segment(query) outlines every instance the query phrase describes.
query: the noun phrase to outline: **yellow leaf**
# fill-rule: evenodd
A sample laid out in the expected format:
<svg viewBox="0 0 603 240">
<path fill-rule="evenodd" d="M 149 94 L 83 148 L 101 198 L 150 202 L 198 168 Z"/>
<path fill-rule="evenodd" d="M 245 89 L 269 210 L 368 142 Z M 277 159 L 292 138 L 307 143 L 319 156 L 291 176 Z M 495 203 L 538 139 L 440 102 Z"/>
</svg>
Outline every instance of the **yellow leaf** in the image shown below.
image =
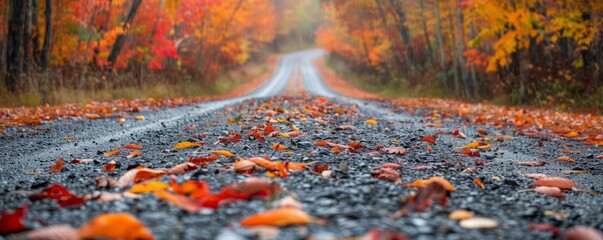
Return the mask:
<svg viewBox="0 0 603 240">
<path fill-rule="evenodd" d="M 568 132 L 565 136 L 569 138 L 575 137 L 579 134 L 578 133 L 574 131 L 569 131 L 571 132 Z"/>
<path fill-rule="evenodd" d="M 141 115 L 139 115 L 135 117 L 135 119 L 140 121 L 141 120 L 145 120 L 145 117 Z"/>
<path fill-rule="evenodd" d="M 212 153 L 220 155 L 227 157 L 233 157 L 234 155 L 234 154 L 228 151 L 224 150 L 215 150 L 210 152 L 212 152 Z"/>
<path fill-rule="evenodd" d="M 169 185 L 165 183 L 156 181 L 150 181 L 152 182 L 148 182 L 134 185 L 128 192 L 138 194 L 153 192 L 169 188 Z"/>
<path fill-rule="evenodd" d="M 204 143 L 200 142 L 195 142 L 183 141 L 185 142 L 181 142 L 175 145 L 174 148 L 177 149 L 193 148 L 200 147 L 204 145 Z"/>
<path fill-rule="evenodd" d="M 374 119 L 369 119 L 365 121 L 366 123 L 372 125 L 376 125 L 378 122 Z"/>
<path fill-rule="evenodd" d="M 449 219 L 452 220 L 461 220 L 473 218 L 475 216 L 470 211 L 464 210 L 455 210 L 449 214 Z"/>
</svg>

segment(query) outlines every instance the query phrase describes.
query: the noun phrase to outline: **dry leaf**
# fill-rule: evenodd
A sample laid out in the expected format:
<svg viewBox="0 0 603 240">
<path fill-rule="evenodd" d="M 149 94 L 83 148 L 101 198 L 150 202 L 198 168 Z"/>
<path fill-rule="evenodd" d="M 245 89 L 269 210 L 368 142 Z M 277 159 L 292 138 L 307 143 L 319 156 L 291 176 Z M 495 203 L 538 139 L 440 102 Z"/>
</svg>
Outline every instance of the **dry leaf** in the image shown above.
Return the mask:
<svg viewBox="0 0 603 240">
<path fill-rule="evenodd" d="M 424 136 L 421 141 L 426 142 L 432 144 L 436 144 L 436 142 L 437 136 L 433 135 L 427 135 L 429 136 Z"/>
<path fill-rule="evenodd" d="M 125 157 L 128 159 L 136 157 L 141 156 L 141 152 L 137 151 L 139 150 L 135 150 L 133 151 L 128 155 Z"/>
<path fill-rule="evenodd" d="M 25 226 L 23 223 L 24 218 L 25 218 L 28 207 L 24 205 L 20 207 L 11 213 L 5 210 L 3 210 L 0 216 L 0 234 L 6 234 L 20 231 L 25 230 Z"/>
<path fill-rule="evenodd" d="M 406 187 L 410 187 L 423 188 L 430 184 L 431 183 L 438 183 L 447 191 L 452 192 L 456 191 L 455 187 L 447 180 L 445 178 L 441 177 L 431 177 L 428 179 L 420 179 L 413 182 L 405 185 Z"/>
<path fill-rule="evenodd" d="M 552 187 L 556 187 L 562 190 L 571 190 L 574 188 L 580 188 L 577 184 L 570 180 L 565 178 L 557 177 L 549 177 L 551 178 L 546 178 L 540 179 L 532 183 L 531 186 L 539 186 Z"/>
<path fill-rule="evenodd" d="M 378 172 L 373 172 L 373 176 L 378 179 L 380 179 L 392 182 L 395 184 L 402 184 L 401 176 L 399 172 L 393 169 L 389 168 L 381 168 Z"/>
<path fill-rule="evenodd" d="M 474 216 L 472 212 L 465 210 L 456 210 L 452 212 L 451 212 L 448 217 L 451 220 L 463 220 L 473 218 Z"/>
<path fill-rule="evenodd" d="M 123 148 L 128 149 L 132 149 L 141 150 L 142 148 L 142 146 L 135 144 L 129 143 L 131 144 L 127 144 L 123 146 Z"/>
<path fill-rule="evenodd" d="M 121 153 L 121 150 L 115 150 L 113 151 L 106 152 L 103 154 L 107 157 L 118 155 Z"/>
<path fill-rule="evenodd" d="M 280 143 L 275 143 L 272 145 L 272 149 L 279 151 L 287 149 L 288 148 L 284 145 Z"/>
<path fill-rule="evenodd" d="M 477 178 L 475 178 L 474 181 L 477 186 L 483 189 L 485 188 L 484 184 L 482 183 L 481 179 Z"/>
<path fill-rule="evenodd" d="M 135 120 L 142 121 L 140 120 L 145 120 L 145 117 L 141 115 L 137 115 L 139 116 L 135 116 Z"/>
<path fill-rule="evenodd" d="M 499 226 L 498 222 L 492 219 L 480 217 L 475 217 L 469 219 L 461 220 L 459 223 L 460 226 L 466 229 L 486 229 L 495 228 Z"/>
<path fill-rule="evenodd" d="M 233 166 L 233 171 L 241 173 L 241 172 L 246 173 L 250 173 L 255 169 L 257 165 L 249 160 L 239 159 L 240 160 L 236 160 Z"/>
<path fill-rule="evenodd" d="M 312 218 L 308 215 L 302 210 L 295 208 L 278 208 L 253 215 L 241 220 L 240 224 L 245 227 L 256 226 L 272 226 L 281 227 L 293 225 L 303 225 L 307 224 L 311 222 Z"/>
<path fill-rule="evenodd" d="M 64 167 L 64 162 L 63 158 L 61 158 L 56 161 L 56 162 L 52 167 L 51 165 L 50 172 L 55 173 L 60 173 Z"/>
<path fill-rule="evenodd" d="M 576 162 L 575 160 L 569 157 L 565 156 L 561 156 L 555 159 L 558 161 L 562 161 L 571 162 Z"/>
<path fill-rule="evenodd" d="M 253 157 L 248 159 L 247 160 L 252 162 L 257 165 L 262 167 L 268 170 L 274 171 L 278 170 L 278 168 L 274 162 L 263 158 L 257 157 Z"/>
<path fill-rule="evenodd" d="M 219 156 L 213 155 L 209 155 L 211 156 L 203 157 L 204 156 L 196 157 L 189 157 L 189 162 L 192 163 L 199 165 L 203 165 L 208 163 L 219 159 Z"/>
<path fill-rule="evenodd" d="M 404 155 L 408 152 L 407 151 L 404 147 L 390 147 L 388 148 L 381 148 L 380 151 L 387 154 L 393 154 Z"/>
<path fill-rule="evenodd" d="M 571 228 L 566 231 L 563 237 L 563 240 L 603 240 L 603 234 L 599 231 L 591 227 L 587 226 L 576 226 Z"/>
<path fill-rule="evenodd" d="M 557 187 L 553 187 L 541 186 L 540 187 L 536 187 L 533 191 L 538 193 L 550 196 L 559 198 L 561 199 L 565 198 L 565 197 L 561 189 Z"/>
<path fill-rule="evenodd" d="M 127 239 L 154 239 L 154 238 L 150 230 L 145 227 L 137 218 L 128 213 L 110 213 L 108 214 L 102 214 L 98 216 L 82 226 L 78 231 L 78 236 L 85 239 L 98 238 Z"/>
<path fill-rule="evenodd" d="M 85 200 L 84 198 L 75 195 L 59 184 L 55 184 L 45 189 L 40 193 L 34 194 L 29 196 L 30 201 L 37 201 L 45 199 L 52 199 L 56 200 L 58 204 L 62 207 L 77 206 L 84 204 Z"/>
<path fill-rule="evenodd" d="M 373 119 L 369 119 L 364 122 L 370 125 L 374 125 L 378 124 L 377 120 Z"/>
<path fill-rule="evenodd" d="M 114 161 L 110 161 L 110 162 L 104 165 L 103 168 L 103 172 L 105 172 L 114 171 L 116 168 L 116 162 Z"/>
<path fill-rule="evenodd" d="M 533 161 L 528 161 L 526 162 L 517 162 L 518 165 L 534 167 L 538 167 L 546 165 L 546 162 L 539 161 L 541 162 Z"/>
<path fill-rule="evenodd" d="M 195 148 L 200 147 L 204 145 L 204 143 L 200 142 L 196 142 L 184 141 L 175 145 L 174 148 L 177 149 Z"/>
<path fill-rule="evenodd" d="M 166 189 L 170 187 L 171 186 L 167 184 L 162 182 L 154 181 L 149 181 L 151 182 L 147 182 L 134 185 L 128 192 L 136 194 L 140 194 L 154 192 Z"/>
<path fill-rule="evenodd" d="M 175 166 L 167 171 L 168 174 L 181 174 L 198 169 L 197 165 L 193 163 L 189 162 L 187 162 Z"/>
<path fill-rule="evenodd" d="M 212 150 L 214 151 L 210 151 L 215 154 L 220 155 L 227 157 L 232 157 L 236 154 L 234 154 L 228 151 L 224 150 Z"/>
</svg>

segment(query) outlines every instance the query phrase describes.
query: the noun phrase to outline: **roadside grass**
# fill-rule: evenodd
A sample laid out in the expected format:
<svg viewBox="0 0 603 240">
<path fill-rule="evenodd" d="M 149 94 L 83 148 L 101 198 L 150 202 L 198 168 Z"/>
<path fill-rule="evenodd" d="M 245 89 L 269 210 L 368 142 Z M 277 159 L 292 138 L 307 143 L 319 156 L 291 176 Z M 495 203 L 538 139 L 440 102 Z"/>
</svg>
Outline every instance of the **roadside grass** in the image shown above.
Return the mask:
<svg viewBox="0 0 603 240">
<path fill-rule="evenodd" d="M 271 69 L 269 61 L 265 60 L 250 62 L 238 68 L 223 72 L 217 75 L 213 81 L 205 80 L 194 80 L 191 76 L 184 73 L 177 73 L 168 75 L 157 73 L 146 73 L 144 77 L 136 76 L 131 72 L 113 76 L 113 80 L 107 80 L 105 76 L 93 73 L 88 77 L 88 84 L 82 90 L 75 87 L 64 86 L 77 84 L 66 84 L 66 82 L 77 82 L 78 74 L 71 75 L 65 74 L 49 76 L 50 87 L 45 92 L 38 82 L 45 76 L 40 74 L 34 75 L 29 79 L 28 87 L 23 87 L 20 93 L 11 93 L 5 90 L 4 86 L 0 82 L 0 107 L 38 106 L 47 104 L 52 105 L 71 103 L 84 103 L 88 101 L 94 101 L 124 99 L 151 98 L 203 97 L 220 95 L 234 91 L 240 88 L 246 83 L 267 73 Z M 144 78 L 144 80 L 137 80 L 137 83 L 119 84 L 125 82 L 132 82 L 126 78 Z M 77 78 L 67 80 L 68 77 Z"/>
</svg>

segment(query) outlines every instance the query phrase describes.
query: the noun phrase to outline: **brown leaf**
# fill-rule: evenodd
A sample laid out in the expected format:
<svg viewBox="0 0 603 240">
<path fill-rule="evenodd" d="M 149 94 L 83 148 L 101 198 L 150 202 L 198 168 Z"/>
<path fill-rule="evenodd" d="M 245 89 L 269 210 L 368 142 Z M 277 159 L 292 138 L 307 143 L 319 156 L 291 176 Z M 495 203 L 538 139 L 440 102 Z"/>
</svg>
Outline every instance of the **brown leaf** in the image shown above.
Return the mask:
<svg viewBox="0 0 603 240">
<path fill-rule="evenodd" d="M 475 217 L 469 219 L 461 220 L 459 223 L 460 226 L 466 229 L 486 229 L 495 228 L 499 226 L 498 222 L 492 219 L 480 217 Z"/>
<path fill-rule="evenodd" d="M 51 165 L 50 172 L 55 173 L 60 173 L 64 167 L 64 162 L 63 158 L 61 158 L 56 161 L 56 162 L 52 167 Z"/>
<path fill-rule="evenodd" d="M 576 226 L 571 228 L 566 231 L 563 237 L 563 240 L 603 240 L 603 234 L 599 231 L 591 227 L 587 226 Z"/>
<path fill-rule="evenodd" d="M 381 168 L 378 172 L 374 172 L 373 174 L 375 178 L 384 180 L 392 182 L 395 184 L 402 184 L 401 176 L 399 172 L 393 169 L 389 168 Z"/>
<path fill-rule="evenodd" d="M 576 162 L 575 160 L 569 157 L 565 156 L 561 156 L 555 159 L 558 161 L 562 161 L 571 162 Z"/>
<path fill-rule="evenodd" d="M 187 162 L 175 166 L 167 171 L 168 174 L 182 174 L 191 171 L 195 170 L 198 168 L 196 164 L 188 162 Z"/>
<path fill-rule="evenodd" d="M 137 151 L 139 150 L 135 150 L 133 151 L 128 155 L 125 157 L 128 159 L 136 157 L 141 156 L 141 152 Z"/>
<path fill-rule="evenodd" d="M 337 130 L 352 130 L 352 131 L 356 129 L 354 126 L 350 125 L 340 125 L 342 126 L 338 126 L 338 127 L 334 129 Z"/>
<path fill-rule="evenodd" d="M 538 193 L 550 196 L 555 197 L 562 199 L 565 197 L 560 188 L 556 187 L 539 186 L 541 187 L 535 187 L 534 191 Z"/>
<path fill-rule="evenodd" d="M 103 166 L 103 172 L 105 172 L 114 171 L 116 167 L 116 162 L 114 161 L 112 161 L 108 163 Z"/>
<path fill-rule="evenodd" d="M 526 162 L 517 162 L 518 165 L 534 167 L 538 167 L 546 165 L 546 162 L 539 161 L 541 162 L 533 161 L 528 161 Z"/>
<path fill-rule="evenodd" d="M 571 190 L 574 188 L 580 188 L 577 184 L 570 180 L 565 178 L 557 177 L 549 177 L 551 178 L 546 178 L 540 179 L 532 183 L 531 186 L 539 186 L 552 187 L 556 187 L 562 190 Z"/>
</svg>

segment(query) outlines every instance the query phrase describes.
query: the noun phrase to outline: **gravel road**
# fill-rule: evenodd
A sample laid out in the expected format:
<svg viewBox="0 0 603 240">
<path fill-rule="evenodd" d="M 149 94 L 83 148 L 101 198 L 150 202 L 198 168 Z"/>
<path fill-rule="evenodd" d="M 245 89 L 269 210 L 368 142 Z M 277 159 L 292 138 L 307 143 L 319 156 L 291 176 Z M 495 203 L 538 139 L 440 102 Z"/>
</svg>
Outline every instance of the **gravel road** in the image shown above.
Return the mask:
<svg viewBox="0 0 603 240">
<path fill-rule="evenodd" d="M 577 142 L 553 138 L 547 141 L 515 135 L 512 129 L 502 130 L 486 126 L 473 126 L 459 119 L 447 119 L 441 128 L 424 127 L 428 113 L 413 115 L 393 110 L 388 102 L 375 102 L 343 97 L 332 91 L 321 79 L 311 60 L 324 54 L 319 50 L 307 50 L 284 55 L 273 77 L 257 89 L 239 98 L 168 109 L 141 112 L 145 120 L 116 123 L 114 119 L 62 119 L 43 126 L 49 130 L 20 127 L 9 128 L 0 138 L 0 209 L 13 209 L 28 203 L 26 225 L 32 229 L 58 224 L 71 224 L 76 228 L 103 212 L 130 212 L 143 222 L 158 239 L 255 239 L 250 230 L 239 226 L 238 222 L 245 217 L 272 208 L 272 202 L 258 199 L 228 203 L 215 210 L 210 209 L 189 213 L 150 194 L 109 202 L 88 201 L 82 206 L 62 208 L 54 201 L 46 200 L 31 203 L 24 191 L 38 192 L 57 182 L 80 196 L 100 191 L 95 185 L 95 177 L 105 175 L 120 177 L 131 167 L 140 165 L 155 168 L 169 168 L 186 161 L 195 152 L 225 149 L 243 158 L 268 156 L 272 159 L 295 162 L 317 161 L 319 165 L 328 164 L 333 172 L 328 180 L 310 171 L 293 171 L 288 178 L 271 178 L 288 194 L 296 196 L 310 215 L 326 220 L 325 224 L 281 228 L 277 239 L 327 239 L 362 236 L 375 227 L 382 229 L 395 229 L 411 239 L 554 239 L 558 237 L 549 232 L 528 229 L 529 223 L 549 224 L 563 230 L 576 225 L 585 225 L 603 230 L 603 196 L 577 191 L 566 191 L 563 200 L 533 192 L 519 192 L 529 188 L 534 180 L 517 173 L 539 173 L 569 178 L 585 189 L 603 193 L 603 160 L 593 158 L 601 153 L 601 147 L 581 145 Z M 399 210 L 401 197 L 415 190 L 372 177 L 371 171 L 385 163 L 401 163 L 399 171 L 403 184 L 434 176 L 444 176 L 457 190 L 450 194 L 445 208 L 435 204 L 432 210 L 391 219 L 392 215 Z M 231 166 L 232 159 L 222 158 L 200 169 L 176 176 L 179 182 L 191 179 L 207 181 L 215 192 L 226 185 L 243 181 L 248 175 L 219 170 Z M 274 118 L 283 120 L 272 124 L 281 132 L 291 131 L 289 125 L 295 125 L 305 134 L 297 137 L 267 137 L 265 143 L 246 136 L 241 124 L 250 127 L 265 123 L 268 109 L 278 110 Z M 477 216 L 495 219 L 500 226 L 490 229 L 466 229 L 448 218 L 449 213 L 458 209 L 469 210 Z M 492 137 L 509 135 L 510 139 L 492 142 L 491 151 L 483 151 L 479 157 L 460 156 L 458 148 L 481 138 L 477 128 L 482 128 Z M 322 139 L 341 144 L 356 141 L 367 147 L 355 153 L 335 153 L 329 148 L 313 146 Z M 301 79 L 309 97 L 279 96 L 286 88 L 296 69 L 301 73 Z M 108 157 L 103 154 L 127 143 L 143 145 L 142 156 L 128 159 L 123 155 Z M 315 105 L 319 96 L 329 98 L 322 124 L 302 111 L 308 105 Z M 69 162 L 73 159 L 95 159 L 92 164 L 67 164 L 60 174 L 45 173 L 59 157 Z M 205 145 L 197 149 L 173 150 L 175 143 L 190 140 L 194 134 L 202 134 Z M 407 155 L 370 154 L 380 144 L 386 147 L 405 147 Z M 555 161 L 564 146 L 581 152 L 571 155 L 575 163 Z M 230 132 L 244 135 L 238 143 L 215 143 Z M 103 165 L 113 160 L 119 163 L 116 170 L 107 174 L 102 172 Z M 539 167 L 520 166 L 516 162 L 545 161 L 546 165 Z M 441 132 L 460 130 L 468 137 L 462 140 Z M 439 134 L 435 145 L 421 141 L 423 136 Z M 276 142 L 288 147 L 287 151 L 274 151 L 271 147 Z M 563 174 L 564 170 L 586 170 L 585 174 Z M 341 124 L 354 126 L 355 130 L 336 130 Z M 474 182 L 475 177 L 481 179 L 485 187 L 480 189 Z M 241 115 L 241 122 L 234 124 L 226 121 Z M 475 166 L 474 159 L 481 159 L 488 166 Z M 365 123 L 370 117 L 378 120 L 376 126 Z M 419 166 L 428 166 L 427 171 L 412 170 Z M 266 177 L 265 172 L 257 171 L 251 175 Z M 296 110 L 308 120 L 296 117 Z M 113 188 L 108 191 L 121 192 L 125 189 Z M 170 178 L 165 176 L 159 180 L 168 183 Z M 550 216 L 554 211 L 566 216 Z M 198 127 L 193 130 L 183 130 L 193 125 Z M 474 172 L 461 171 L 476 167 Z"/>
</svg>

